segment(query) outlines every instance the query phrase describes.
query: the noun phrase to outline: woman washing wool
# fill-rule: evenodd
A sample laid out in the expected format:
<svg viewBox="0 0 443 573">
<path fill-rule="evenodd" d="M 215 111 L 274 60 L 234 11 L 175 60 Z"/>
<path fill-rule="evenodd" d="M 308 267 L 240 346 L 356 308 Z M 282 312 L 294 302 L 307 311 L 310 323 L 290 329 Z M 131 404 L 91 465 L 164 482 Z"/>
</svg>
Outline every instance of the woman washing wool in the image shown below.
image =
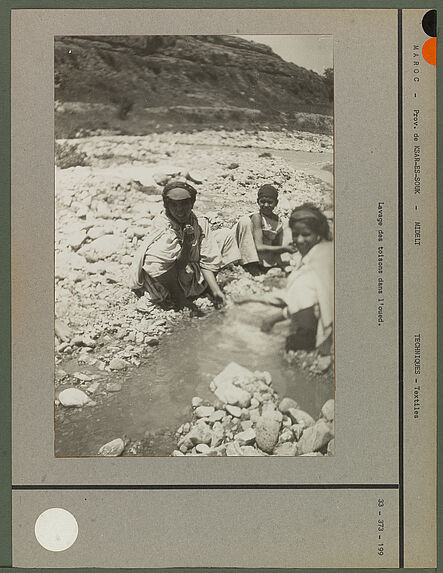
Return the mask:
<svg viewBox="0 0 443 573">
<path fill-rule="evenodd" d="M 294 209 L 289 220 L 293 241 L 301 256 L 300 260 L 295 269 L 288 278 L 286 288 L 274 296 L 260 295 L 239 298 L 234 301 L 238 304 L 249 302 L 258 302 L 279 307 L 279 310 L 263 321 L 262 330 L 268 333 L 277 322 L 290 318 L 291 322 L 290 333 L 286 341 L 286 350 L 311 350 L 318 348 L 325 353 L 329 353 L 332 341 L 334 272 L 333 274 L 333 246 L 330 236 L 329 226 L 326 217 L 314 205 L 306 204 Z"/>
<path fill-rule="evenodd" d="M 216 280 L 216 273 L 225 266 L 239 259 L 239 252 L 231 235 L 224 235 L 222 244 L 218 245 L 215 232 L 211 231 L 208 220 L 204 218 L 197 219 L 192 210 L 196 199 L 197 191 L 186 182 L 177 181 L 168 183 L 163 190 L 164 212 L 154 220 L 152 230 L 137 252 L 130 271 L 130 287 L 138 294 L 147 293 L 153 303 L 172 303 L 179 309 L 186 307 L 195 309 L 192 299 L 202 294 L 208 288 L 216 306 L 225 304 L 226 299 Z"/>
</svg>

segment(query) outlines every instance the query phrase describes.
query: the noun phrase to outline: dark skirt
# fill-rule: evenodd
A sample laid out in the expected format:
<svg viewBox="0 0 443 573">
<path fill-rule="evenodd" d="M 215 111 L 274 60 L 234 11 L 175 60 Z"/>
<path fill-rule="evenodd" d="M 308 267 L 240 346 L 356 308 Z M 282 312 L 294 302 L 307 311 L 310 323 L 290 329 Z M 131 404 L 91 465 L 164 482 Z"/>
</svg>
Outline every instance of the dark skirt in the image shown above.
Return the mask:
<svg viewBox="0 0 443 573">
<path fill-rule="evenodd" d="M 316 338 L 318 319 L 315 315 L 314 310 L 314 306 L 301 310 L 291 317 L 291 331 L 286 340 L 286 351 L 293 350 L 308 350 L 306 351 L 314 350 L 316 345 Z"/>
</svg>

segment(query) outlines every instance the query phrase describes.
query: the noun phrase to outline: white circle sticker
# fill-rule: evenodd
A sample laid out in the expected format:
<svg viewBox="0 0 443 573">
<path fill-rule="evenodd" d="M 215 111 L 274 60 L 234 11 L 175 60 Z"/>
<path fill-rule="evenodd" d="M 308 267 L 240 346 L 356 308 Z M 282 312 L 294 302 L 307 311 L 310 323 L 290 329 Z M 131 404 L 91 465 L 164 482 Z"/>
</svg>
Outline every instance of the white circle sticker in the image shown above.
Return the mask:
<svg viewBox="0 0 443 573">
<path fill-rule="evenodd" d="M 41 513 L 37 519 L 35 525 L 35 535 L 38 542 L 46 549 L 50 551 L 63 551 L 69 548 L 76 541 L 78 533 L 78 525 L 76 519 L 69 511 L 59 508 L 51 508 Z"/>
</svg>

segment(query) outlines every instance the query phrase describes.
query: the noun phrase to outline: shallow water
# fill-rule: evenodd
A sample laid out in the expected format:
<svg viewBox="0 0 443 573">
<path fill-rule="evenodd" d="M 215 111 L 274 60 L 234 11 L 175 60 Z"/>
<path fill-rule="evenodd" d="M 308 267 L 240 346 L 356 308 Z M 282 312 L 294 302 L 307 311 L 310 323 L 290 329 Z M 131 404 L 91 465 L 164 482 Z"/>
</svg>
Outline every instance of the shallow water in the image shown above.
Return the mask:
<svg viewBox="0 0 443 573">
<path fill-rule="evenodd" d="M 150 449 L 150 455 L 169 455 L 174 447 L 173 433 L 179 425 L 190 419 L 192 396 L 198 396 L 211 401 L 215 398 L 209 388 L 209 383 L 229 362 L 234 361 L 252 370 L 268 371 L 272 374 L 273 387 L 281 397 L 288 396 L 294 398 L 302 409 L 317 417 L 324 402 L 334 395 L 333 383 L 311 375 L 286 363 L 283 356 L 285 328 L 279 325 L 272 334 L 262 333 L 259 328 L 264 307 L 255 303 L 239 307 L 232 307 L 223 312 L 214 313 L 201 319 L 193 319 L 178 326 L 174 332 L 164 337 L 147 362 L 118 380 L 122 385 L 122 390 L 106 397 L 104 403 L 92 408 L 66 411 L 64 420 L 56 420 L 56 456 L 87 456 L 96 454 L 101 445 L 126 433 L 132 441 L 142 439 L 146 431 L 158 436 Z M 110 378 L 116 379 L 113 373 Z"/>
</svg>

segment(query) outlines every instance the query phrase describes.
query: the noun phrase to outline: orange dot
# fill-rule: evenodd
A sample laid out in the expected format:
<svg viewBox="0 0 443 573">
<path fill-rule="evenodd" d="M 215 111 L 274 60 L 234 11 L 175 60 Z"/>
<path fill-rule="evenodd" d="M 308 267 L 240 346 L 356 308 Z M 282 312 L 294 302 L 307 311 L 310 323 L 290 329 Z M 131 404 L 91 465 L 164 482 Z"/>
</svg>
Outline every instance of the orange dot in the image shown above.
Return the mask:
<svg viewBox="0 0 443 573">
<path fill-rule="evenodd" d="M 437 57 L 437 37 L 432 37 L 425 42 L 422 48 L 422 54 L 425 61 L 432 65 L 436 65 Z"/>
</svg>

